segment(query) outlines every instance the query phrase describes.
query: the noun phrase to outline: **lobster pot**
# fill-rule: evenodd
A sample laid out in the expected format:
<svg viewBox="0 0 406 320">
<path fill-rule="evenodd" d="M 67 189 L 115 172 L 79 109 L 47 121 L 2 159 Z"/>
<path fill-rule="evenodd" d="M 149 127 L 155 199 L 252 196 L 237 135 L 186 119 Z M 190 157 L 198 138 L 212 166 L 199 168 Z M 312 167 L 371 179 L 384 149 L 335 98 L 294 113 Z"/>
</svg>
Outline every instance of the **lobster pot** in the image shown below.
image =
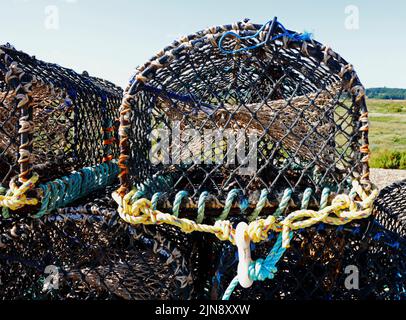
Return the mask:
<svg viewBox="0 0 406 320">
<path fill-rule="evenodd" d="M 338 228 L 322 225 L 304 230 L 296 234 L 289 249 L 278 263 L 277 272 L 273 279 L 254 283 L 251 288 L 245 289 L 239 286 L 231 296 L 231 300 L 356 300 L 406 300 L 405 290 L 406 286 L 406 240 L 397 233 L 385 228 L 372 218 L 360 223 L 353 223 L 347 226 Z M 218 247 L 218 261 L 213 270 L 210 294 L 212 298 L 221 298 L 230 282 L 235 275 L 237 264 L 235 247 L 223 244 Z M 254 258 L 266 256 L 272 248 L 273 242 L 272 236 L 269 241 L 256 246 L 252 253 Z"/>
<path fill-rule="evenodd" d="M 38 219 L 0 219 L 0 298 L 8 300 L 64 300 L 68 299 L 89 300 L 115 299 L 124 300 L 189 299 L 196 295 L 194 283 L 195 249 L 190 245 L 180 246 L 157 229 L 134 228 L 120 223 L 109 197 L 113 190 L 110 186 L 104 195 L 100 192 L 92 194 L 82 201 L 73 203 L 73 207 L 59 209 L 55 214 Z"/>
<path fill-rule="evenodd" d="M 352 66 L 329 48 L 286 29 L 278 23 L 259 25 L 245 21 L 230 25 L 214 27 L 183 38 L 167 47 L 138 69 L 127 89 L 121 108 L 121 196 L 135 186 L 148 198 L 159 192 L 162 196 L 158 208 L 166 207 L 167 199 L 172 200 L 179 191 L 185 191 L 195 204 L 201 192 L 208 191 L 209 197 L 206 207 L 218 208 L 218 201 L 223 203 L 231 190 L 241 190 L 240 197 L 254 204 L 258 201 L 261 190 L 267 190 L 269 203 L 276 202 L 283 190 L 290 187 L 294 192 L 293 199 L 299 201 L 302 192 L 310 186 L 314 191 L 310 206 L 317 206 L 322 188 L 329 188 L 332 193 L 347 191 L 353 178 L 359 179 L 368 187 L 368 120 L 363 88 Z"/>
<path fill-rule="evenodd" d="M 378 220 L 382 225 L 391 230 L 395 231 L 403 237 L 406 237 L 406 179 L 393 184 L 381 190 L 380 195 L 375 204 L 375 214 Z"/>
<path fill-rule="evenodd" d="M 117 132 L 115 128 L 118 115 L 118 107 L 122 98 L 122 90 L 107 81 L 89 76 L 85 71 L 82 75 L 55 64 L 46 63 L 8 46 L 0 46 L 0 182 L 6 188 L 11 179 L 18 174 L 20 183 L 26 182 L 36 172 L 40 177 L 40 182 L 46 182 L 86 166 L 92 166 L 117 156 L 118 148 L 114 141 Z"/>
<path fill-rule="evenodd" d="M 263 299 L 282 300 L 305 300 L 309 299 L 336 300 L 406 300 L 406 230 L 404 222 L 406 189 L 405 181 L 395 183 L 382 190 L 374 204 L 374 214 L 369 218 L 338 227 L 321 224 L 308 229 L 299 230 L 292 239 L 291 245 L 277 265 L 277 272 L 273 279 L 255 283 L 250 289 L 237 288 L 231 298 L 237 300 Z M 217 258 L 208 277 L 212 280 L 206 290 L 214 300 L 221 298 L 234 275 L 237 267 L 236 248 L 231 245 L 213 241 L 212 250 Z M 253 259 L 262 258 L 270 252 L 275 240 L 275 234 L 271 234 L 267 241 L 251 247 Z"/>
</svg>

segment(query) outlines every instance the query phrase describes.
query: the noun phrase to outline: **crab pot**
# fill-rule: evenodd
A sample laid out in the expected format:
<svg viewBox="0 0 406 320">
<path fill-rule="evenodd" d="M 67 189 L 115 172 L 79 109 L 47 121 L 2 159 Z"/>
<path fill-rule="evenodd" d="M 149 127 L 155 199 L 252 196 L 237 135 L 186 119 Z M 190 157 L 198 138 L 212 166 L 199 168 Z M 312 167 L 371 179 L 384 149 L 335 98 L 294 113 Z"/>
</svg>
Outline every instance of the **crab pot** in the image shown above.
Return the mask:
<svg viewBox="0 0 406 320">
<path fill-rule="evenodd" d="M 256 282 L 248 290 L 238 286 L 231 296 L 231 300 L 381 300 L 405 300 L 406 272 L 405 258 L 406 240 L 397 233 L 383 227 L 375 220 L 371 219 L 360 223 L 353 223 L 343 228 L 339 228 L 323 225 L 304 230 L 295 235 L 290 247 L 277 265 L 277 272 L 273 279 Z M 235 247 L 225 244 L 218 244 L 217 253 L 218 260 L 211 274 L 212 280 L 210 287 L 207 291 L 211 299 L 220 299 L 231 281 L 235 276 L 237 265 Z M 271 239 L 256 246 L 252 253 L 253 259 L 265 257 L 273 247 L 273 241 Z"/>
<path fill-rule="evenodd" d="M 247 21 L 210 28 L 182 38 L 167 47 L 138 69 L 126 91 L 121 107 L 120 151 L 121 185 L 119 192 L 122 197 L 135 186 L 147 198 L 160 193 L 159 209 L 167 209 L 179 191 L 187 191 L 189 204 L 183 202 L 183 207 L 191 208 L 203 192 L 210 193 L 206 205 L 214 215 L 232 190 L 239 190 L 239 201 L 235 201 L 232 211 L 241 212 L 237 203 L 249 203 L 246 213 L 254 208 L 263 189 L 268 192 L 268 204 L 263 213 L 269 214 L 276 206 L 284 189 L 293 190 L 292 210 L 300 200 L 305 188 L 314 189 L 310 207 L 319 207 L 320 194 L 324 188 L 329 188 L 331 195 L 348 191 L 353 178 L 358 179 L 366 188 L 370 188 L 369 177 L 368 120 L 364 89 L 352 66 L 330 48 L 287 30 L 275 20 L 272 24 L 258 25 Z"/>
<path fill-rule="evenodd" d="M 381 190 L 380 195 L 375 204 L 375 214 L 378 220 L 382 225 L 391 230 L 395 231 L 403 237 L 406 237 L 406 179 L 395 183 Z"/>
<path fill-rule="evenodd" d="M 165 300 L 190 299 L 196 295 L 194 280 L 196 276 L 192 267 L 196 266 L 195 251 L 190 242 L 184 241 L 182 246 L 174 242 L 159 230 L 138 228 L 120 224 L 109 195 L 114 190 L 110 186 L 105 193 L 97 192 L 67 207 L 39 219 L 0 219 L 0 298 L 12 300 L 64 300 L 68 299 L 89 300 Z"/>
<path fill-rule="evenodd" d="M 117 134 L 118 107 L 122 98 L 122 90 L 109 82 L 90 76 L 85 72 L 80 74 L 55 64 L 46 63 L 6 45 L 0 47 L 0 183 L 6 188 L 11 179 L 18 175 L 18 183 L 23 183 L 30 179 L 34 172 L 40 176 L 40 182 L 46 182 L 70 173 L 75 170 L 109 161 L 118 156 L 118 147 L 114 140 Z"/>
<path fill-rule="evenodd" d="M 277 272 L 274 279 L 256 283 L 249 289 L 237 288 L 231 297 L 235 300 L 267 299 L 280 300 L 405 300 L 406 276 L 406 231 L 404 221 L 405 181 L 392 184 L 382 190 L 375 202 L 373 215 L 369 218 L 338 227 L 320 224 L 309 229 L 299 230 L 292 239 L 291 245 L 277 265 Z M 229 244 L 221 243 L 213 239 L 212 250 L 217 259 L 208 276 L 212 280 L 206 290 L 209 298 L 220 299 L 233 278 L 237 267 L 236 248 Z M 253 259 L 263 258 L 271 251 L 275 238 L 274 233 L 264 242 L 251 247 Z"/>
</svg>

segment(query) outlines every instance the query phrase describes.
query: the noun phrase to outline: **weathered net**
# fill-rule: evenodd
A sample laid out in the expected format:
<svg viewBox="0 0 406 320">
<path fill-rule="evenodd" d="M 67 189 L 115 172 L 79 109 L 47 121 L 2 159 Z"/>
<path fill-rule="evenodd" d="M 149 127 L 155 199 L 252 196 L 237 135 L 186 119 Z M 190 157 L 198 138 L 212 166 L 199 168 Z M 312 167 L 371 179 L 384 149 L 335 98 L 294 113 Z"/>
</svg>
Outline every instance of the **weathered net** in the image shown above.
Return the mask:
<svg viewBox="0 0 406 320">
<path fill-rule="evenodd" d="M 375 211 L 377 214 L 377 219 L 381 224 L 387 228 L 396 232 L 403 237 L 406 237 L 406 179 L 393 184 L 385 188 L 381 191 L 378 199 L 375 203 Z"/>
<path fill-rule="evenodd" d="M 316 206 L 322 189 L 327 187 L 334 193 L 348 191 L 352 178 L 359 178 L 369 189 L 368 148 L 368 121 L 363 88 L 351 65 L 330 49 L 315 41 L 286 36 L 296 34 L 286 30 L 279 24 L 263 26 L 245 22 L 211 28 L 186 37 L 166 48 L 138 69 L 126 93 L 121 108 L 121 155 L 119 164 L 122 170 L 120 195 L 124 195 L 133 186 L 137 186 L 148 199 L 159 191 L 161 200 L 157 208 L 165 208 L 180 190 L 187 191 L 190 198 L 196 202 L 198 195 L 205 191 L 211 193 L 206 207 L 217 208 L 217 200 L 224 201 L 231 190 L 237 189 L 254 204 L 258 201 L 261 189 L 269 192 L 268 202 L 276 202 L 282 191 L 290 187 L 294 192 L 293 199 L 298 200 L 305 189 L 311 186 L 315 191 L 311 206 Z M 231 30 L 245 38 L 240 39 L 233 35 L 224 35 Z M 265 39 L 276 38 L 263 45 L 258 45 Z M 224 53 L 236 49 L 233 53 Z"/>
<path fill-rule="evenodd" d="M 160 299 L 189 299 L 197 294 L 193 282 L 198 258 L 193 242 L 178 235 L 176 243 L 168 236 L 171 232 L 157 229 L 134 228 L 120 223 L 111 200 L 110 194 L 113 189 L 108 187 L 104 196 L 100 191 L 77 203 L 71 208 L 60 209 L 56 212 L 41 219 L 20 219 L 16 217 L 9 219 L 0 219 L 0 299 L 60 300 L 67 299 L 133 299 L 137 300 Z M 57 283 L 49 277 L 56 274 L 57 269 L 58 288 L 47 286 Z"/>
<path fill-rule="evenodd" d="M 370 218 L 339 227 L 320 224 L 309 229 L 297 230 L 290 247 L 278 263 L 274 279 L 256 283 L 249 289 L 237 288 L 231 297 L 232 299 L 249 300 L 253 299 L 292 300 L 320 299 L 327 300 L 365 300 L 369 299 L 388 300 L 406 300 L 406 259 L 405 216 L 406 180 L 392 184 L 381 191 L 374 204 L 374 214 Z M 234 276 L 238 261 L 238 255 L 235 247 L 229 244 L 219 242 L 212 237 L 212 247 L 218 259 L 211 274 L 211 284 L 207 290 L 210 298 L 220 299 Z M 265 258 L 274 246 L 276 235 L 272 233 L 265 243 L 251 246 L 253 259 Z"/>
<path fill-rule="evenodd" d="M 354 223 L 343 228 L 338 228 L 322 225 L 301 231 L 295 235 L 289 248 L 277 265 L 277 271 L 273 279 L 254 283 L 248 290 L 238 286 L 230 298 L 233 300 L 256 300 L 260 299 L 281 300 L 306 300 L 311 299 L 334 300 L 365 300 L 369 299 L 390 300 L 406 300 L 406 240 L 395 233 L 384 228 L 372 219 L 361 223 Z M 238 259 L 235 247 L 230 245 L 217 243 L 218 257 L 217 266 L 212 274 L 212 280 L 209 292 L 212 299 L 220 299 L 224 293 L 228 285 L 235 275 Z M 268 241 L 252 247 L 252 254 L 254 259 L 263 258 L 271 251 L 276 237 L 272 235 Z"/>
<path fill-rule="evenodd" d="M 27 181 L 35 171 L 40 177 L 40 182 L 46 182 L 87 166 L 93 166 L 118 157 L 118 146 L 114 140 L 117 136 L 118 107 L 122 97 L 122 90 L 111 83 L 101 79 L 89 76 L 85 71 L 82 75 L 55 64 L 46 63 L 6 45 L 0 47 L 0 182 L 6 188 L 10 180 L 18 174 L 21 183 Z"/>
<path fill-rule="evenodd" d="M 104 196 L 99 191 L 65 209 L 60 209 L 54 214 L 40 219 L 1 219 L 0 224 L 0 296 L 4 299 L 186 299 L 192 298 L 219 299 L 236 272 L 238 257 L 235 246 L 218 240 L 213 235 L 199 234 L 187 235 L 172 227 L 164 226 L 130 227 L 121 223 L 110 195 L 116 186 L 112 186 L 105 191 Z M 321 224 L 309 229 L 297 231 L 288 250 L 278 264 L 274 279 L 256 283 L 249 289 L 237 288 L 232 296 L 233 300 L 269 299 L 284 300 L 321 299 L 325 300 L 406 299 L 406 241 L 401 234 L 402 211 L 396 212 L 403 200 L 404 188 L 388 196 L 387 190 L 395 190 L 402 184 L 396 184 L 384 190 L 376 201 L 375 217 L 340 227 L 334 227 Z M 57 290 L 43 291 L 44 284 L 49 274 L 45 273 L 45 268 L 51 264 L 59 268 L 59 286 Z M 253 259 L 262 258 L 268 254 L 274 244 L 276 235 L 272 233 L 267 241 L 251 246 Z M 384 201 L 395 209 L 386 212 L 391 218 L 389 225 L 386 216 L 379 211 L 379 204 Z M 358 278 L 358 288 L 347 278 L 355 273 Z M 232 218 L 234 225 L 241 219 Z"/>
</svg>

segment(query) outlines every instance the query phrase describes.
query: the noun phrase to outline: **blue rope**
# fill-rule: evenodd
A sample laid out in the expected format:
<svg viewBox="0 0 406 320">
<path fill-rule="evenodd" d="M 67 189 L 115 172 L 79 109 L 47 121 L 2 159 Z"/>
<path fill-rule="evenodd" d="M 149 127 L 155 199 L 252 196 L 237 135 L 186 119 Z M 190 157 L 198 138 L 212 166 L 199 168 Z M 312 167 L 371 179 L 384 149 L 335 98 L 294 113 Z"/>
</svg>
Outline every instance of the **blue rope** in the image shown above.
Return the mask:
<svg viewBox="0 0 406 320">
<path fill-rule="evenodd" d="M 233 36 L 240 40 L 248 40 L 256 38 L 260 35 L 268 25 L 271 26 L 273 20 L 270 20 L 261 27 L 254 35 L 248 36 L 243 37 L 233 31 L 229 31 L 223 34 L 219 41 L 218 45 L 220 50 L 225 54 L 234 54 L 247 51 L 253 50 L 263 46 L 270 42 L 274 41 L 278 39 L 286 37 L 291 40 L 296 41 L 310 41 L 312 38 L 312 34 L 307 32 L 301 34 L 289 32 L 280 22 L 276 21 L 277 25 L 283 32 L 273 37 L 268 40 L 263 41 L 255 45 L 234 50 L 227 50 L 223 48 L 223 42 L 227 36 Z"/>
<path fill-rule="evenodd" d="M 250 278 L 254 281 L 264 281 L 268 279 L 272 280 L 274 277 L 277 271 L 276 265 L 282 257 L 286 250 L 282 245 L 282 234 L 279 235 L 272 249 L 265 259 L 259 259 L 255 261 L 251 262 L 248 272 Z M 229 286 L 226 290 L 223 296 L 222 300 L 229 300 L 233 292 L 239 283 L 237 276 L 231 282 Z M 293 237 L 293 231 L 289 234 L 291 240 Z"/>
</svg>

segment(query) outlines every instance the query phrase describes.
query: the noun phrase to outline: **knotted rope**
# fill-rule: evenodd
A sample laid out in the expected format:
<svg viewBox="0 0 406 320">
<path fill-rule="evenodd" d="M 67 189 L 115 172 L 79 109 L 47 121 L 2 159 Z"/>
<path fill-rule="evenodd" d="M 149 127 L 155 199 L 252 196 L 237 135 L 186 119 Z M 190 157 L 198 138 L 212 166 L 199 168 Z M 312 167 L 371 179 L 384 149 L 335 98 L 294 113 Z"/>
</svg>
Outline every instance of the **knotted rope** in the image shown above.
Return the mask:
<svg viewBox="0 0 406 320">
<path fill-rule="evenodd" d="M 327 205 L 327 191 L 323 192 L 322 201 L 323 206 L 319 211 L 304 209 L 298 210 L 281 219 L 276 216 L 269 216 L 265 219 L 258 219 L 249 223 L 247 235 L 254 244 L 263 241 L 268 238 L 268 233 L 272 231 L 282 233 L 282 244 L 283 248 L 288 248 L 290 242 L 289 235 L 291 231 L 310 227 L 319 223 L 322 223 L 339 226 L 350 222 L 354 220 L 366 218 L 371 215 L 374 201 L 378 194 L 378 190 L 374 189 L 368 193 L 364 191 L 358 181 L 354 180 L 352 189 L 349 195 L 343 194 L 337 195 L 333 200 L 330 205 Z M 113 193 L 113 197 L 119 205 L 119 213 L 121 218 L 128 223 L 134 225 L 143 224 L 147 225 L 156 224 L 166 224 L 176 226 L 186 233 L 196 232 L 202 232 L 214 234 L 219 239 L 223 241 L 229 241 L 234 244 L 235 230 L 229 221 L 225 220 L 217 220 L 214 225 L 209 225 L 195 222 L 189 219 L 179 217 L 156 210 L 156 206 L 149 200 L 144 198 L 140 199 L 133 198 L 138 191 L 134 189 L 122 199 L 117 192 Z M 281 200 L 281 204 L 287 203 L 286 198 Z M 289 195 L 290 192 L 286 191 L 284 195 Z M 263 198 L 259 203 L 263 206 Z M 283 205 L 278 208 L 283 211 Z M 304 192 L 308 196 L 310 192 Z M 362 200 L 357 201 L 357 197 Z"/>
<path fill-rule="evenodd" d="M 301 34 L 290 32 L 279 22 L 275 19 L 271 20 L 266 23 L 253 35 L 244 37 L 233 31 L 225 32 L 222 36 L 219 41 L 219 48 L 223 53 L 228 54 L 235 54 L 256 49 L 265 45 L 270 42 L 274 41 L 278 39 L 287 39 L 295 41 L 310 41 L 312 38 L 312 34 L 307 32 Z M 227 50 L 223 48 L 223 42 L 227 37 L 232 36 L 240 40 L 248 40 L 257 38 L 264 31 L 267 26 L 269 26 L 268 34 L 265 39 L 265 40 L 259 43 L 252 46 L 245 47 L 235 50 Z M 282 33 L 272 37 L 272 33 L 275 27 L 279 27 L 282 31 Z"/>
<path fill-rule="evenodd" d="M 21 186 L 17 186 L 15 182 L 13 181 L 10 182 L 10 188 L 5 195 L 0 195 L 0 207 L 13 210 L 14 211 L 19 209 L 27 205 L 36 205 L 38 202 L 38 200 L 34 198 L 29 198 L 26 194 L 29 190 L 33 189 L 35 185 L 39 178 L 37 174 L 33 174 L 31 178 L 22 184 Z"/>
<path fill-rule="evenodd" d="M 282 242 L 283 238 L 280 233 L 272 249 L 265 259 L 259 259 L 250 263 L 248 271 L 248 275 L 251 280 L 256 281 L 264 281 L 268 279 L 272 280 L 277 272 L 277 268 L 276 265 L 287 249 L 282 246 Z M 239 283 L 238 275 L 231 282 L 224 294 L 222 298 L 224 300 L 229 300 L 232 294 Z M 293 237 L 292 231 L 289 235 L 290 241 Z"/>
<path fill-rule="evenodd" d="M 39 218 L 56 209 L 64 207 L 70 203 L 112 183 L 117 176 L 119 171 L 117 163 L 114 161 L 91 167 L 86 167 L 69 175 L 44 184 L 39 185 L 38 189 L 41 199 L 32 198 L 28 198 L 26 194 L 29 190 L 33 190 L 39 178 L 35 173 L 32 178 L 19 187 L 12 181 L 10 184 L 10 188 L 5 195 L 0 195 L 0 205 L 3 209 L 3 216 L 8 216 L 8 209 L 15 211 L 27 205 L 36 205 L 41 202 L 39 212 L 33 217 Z"/>
</svg>

